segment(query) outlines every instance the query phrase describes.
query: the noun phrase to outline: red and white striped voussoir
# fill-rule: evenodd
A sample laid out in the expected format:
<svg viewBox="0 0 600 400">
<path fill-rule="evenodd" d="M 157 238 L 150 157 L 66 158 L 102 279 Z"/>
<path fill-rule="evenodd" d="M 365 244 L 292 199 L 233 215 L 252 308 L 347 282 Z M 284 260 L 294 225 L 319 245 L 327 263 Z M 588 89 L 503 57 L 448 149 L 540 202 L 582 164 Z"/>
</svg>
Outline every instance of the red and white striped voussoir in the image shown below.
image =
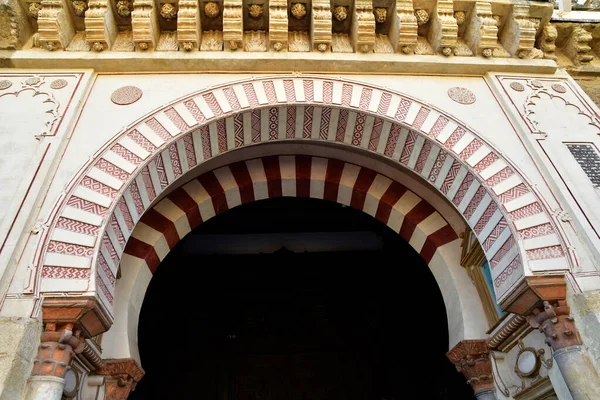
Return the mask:
<svg viewBox="0 0 600 400">
<path fill-rule="evenodd" d="M 514 244 L 495 265 L 492 272 L 496 283 L 498 298 L 525 273 L 521 260 L 529 254 L 536 258 L 527 265 L 537 270 L 566 268 L 570 261 L 558 251 L 532 251 L 552 246 L 564 247 L 553 222 L 537 197 L 515 168 L 465 125 L 422 102 L 379 87 L 327 78 L 290 76 L 250 80 L 210 89 L 185 97 L 145 117 L 131 126 L 103 149 L 83 170 L 63 201 L 47 239 L 92 248 L 99 248 L 108 264 L 117 264 L 135 225 L 155 198 L 185 172 L 208 159 L 235 148 L 273 140 L 297 139 L 329 141 L 357 147 L 391 158 L 426 179 L 455 205 L 486 246 L 486 255 L 491 261 L 510 238 Z M 47 251 L 42 259 L 45 266 L 66 267 L 90 267 L 93 258 Z M 117 256 L 113 263 L 105 243 L 108 239 Z M 177 226 L 178 234 L 185 232 L 186 226 Z M 523 239 L 518 236 L 521 231 L 527 232 Z"/>
<path fill-rule="evenodd" d="M 235 163 L 206 173 L 173 191 L 146 213 L 140 220 L 128 242 L 125 253 L 144 260 L 153 273 L 160 262 L 183 237 L 198 225 L 216 215 L 239 205 L 262 199 L 286 196 L 315 198 L 338 202 L 368 213 L 394 229 L 418 251 L 426 262 L 430 261 L 439 247 L 458 239 L 457 235 L 443 217 L 428 203 L 399 183 L 369 169 L 337 160 L 305 156 L 272 156 Z"/>
</svg>

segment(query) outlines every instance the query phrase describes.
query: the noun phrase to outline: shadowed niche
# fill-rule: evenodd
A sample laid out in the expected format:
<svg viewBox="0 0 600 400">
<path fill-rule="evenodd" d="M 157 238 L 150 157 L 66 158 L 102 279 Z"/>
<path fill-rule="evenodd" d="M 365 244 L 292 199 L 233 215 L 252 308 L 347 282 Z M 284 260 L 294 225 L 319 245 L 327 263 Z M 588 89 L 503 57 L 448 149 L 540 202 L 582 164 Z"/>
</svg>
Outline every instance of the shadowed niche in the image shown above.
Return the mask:
<svg viewBox="0 0 600 400">
<path fill-rule="evenodd" d="M 407 398 L 442 399 L 473 399 L 472 390 L 445 356 L 448 346 L 447 320 L 442 296 L 428 267 L 406 242 L 386 226 L 365 213 L 323 200 L 296 198 L 280 198 L 255 202 L 232 209 L 204 223 L 181 241 L 160 265 L 148 288 L 141 313 L 138 333 L 142 365 L 147 373 L 129 398 L 134 399 L 320 400 L 399 400 Z"/>
</svg>

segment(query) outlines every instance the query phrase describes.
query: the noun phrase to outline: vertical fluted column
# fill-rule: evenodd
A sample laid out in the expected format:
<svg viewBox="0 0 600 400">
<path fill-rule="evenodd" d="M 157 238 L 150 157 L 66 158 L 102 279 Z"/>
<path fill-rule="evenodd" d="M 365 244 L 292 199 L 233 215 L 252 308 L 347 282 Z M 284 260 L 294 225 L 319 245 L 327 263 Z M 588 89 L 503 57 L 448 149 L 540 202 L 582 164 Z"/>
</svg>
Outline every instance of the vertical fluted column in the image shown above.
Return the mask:
<svg viewBox="0 0 600 400">
<path fill-rule="evenodd" d="M 581 339 L 573 319 L 570 315 L 570 310 L 565 300 L 560 300 L 553 304 L 544 300 L 544 310 L 534 309 L 532 314 L 527 317 L 530 326 L 540 330 L 546 337 L 546 342 L 552 347 L 555 360 L 562 374 L 566 384 L 574 400 L 600 399 L 600 379 L 589 357 L 583 349 Z"/>
<path fill-rule="evenodd" d="M 465 340 L 460 342 L 452 349 L 446 355 L 456 367 L 458 371 L 462 373 L 472 387 L 474 391 L 476 398 L 480 400 L 496 400 L 491 361 L 490 358 L 490 349 L 487 345 L 486 340 Z"/>
</svg>

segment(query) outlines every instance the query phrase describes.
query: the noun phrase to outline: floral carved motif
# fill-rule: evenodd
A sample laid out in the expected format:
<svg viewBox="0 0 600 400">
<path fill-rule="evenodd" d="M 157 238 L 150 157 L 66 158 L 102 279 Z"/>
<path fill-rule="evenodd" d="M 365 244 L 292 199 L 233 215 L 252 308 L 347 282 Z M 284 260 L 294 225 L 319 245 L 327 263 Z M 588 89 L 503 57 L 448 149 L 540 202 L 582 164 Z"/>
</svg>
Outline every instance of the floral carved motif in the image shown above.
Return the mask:
<svg viewBox="0 0 600 400">
<path fill-rule="evenodd" d="M 459 87 L 453 87 L 448 90 L 448 96 L 454 101 L 460 104 L 469 105 L 475 103 L 476 99 L 475 94 L 468 89 Z"/>
<path fill-rule="evenodd" d="M 494 387 L 492 372 L 492 367 L 490 357 L 490 350 L 485 340 L 465 340 L 460 342 L 451 350 L 446 355 L 454 365 L 455 364 L 457 370 L 463 374 L 467 378 L 467 382 L 472 386 L 475 393 L 483 390 L 490 389 Z"/>
</svg>

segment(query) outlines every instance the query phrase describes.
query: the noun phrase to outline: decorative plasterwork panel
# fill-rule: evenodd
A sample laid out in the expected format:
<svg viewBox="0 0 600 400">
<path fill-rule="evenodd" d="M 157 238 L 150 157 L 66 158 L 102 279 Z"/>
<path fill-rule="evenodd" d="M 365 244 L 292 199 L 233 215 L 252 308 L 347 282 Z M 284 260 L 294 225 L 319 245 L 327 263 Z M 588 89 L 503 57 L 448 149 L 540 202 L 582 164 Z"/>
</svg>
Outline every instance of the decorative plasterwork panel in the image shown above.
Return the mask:
<svg viewBox="0 0 600 400">
<path fill-rule="evenodd" d="M 552 131 L 563 129 L 592 134 L 600 134 L 600 119 L 588 102 L 581 97 L 571 86 L 570 82 L 566 79 L 548 78 L 534 78 L 512 77 L 497 77 L 507 96 L 521 115 L 522 119 L 532 133 L 544 137 Z"/>
<path fill-rule="evenodd" d="M 542 271 L 546 264 L 569 269 L 570 262 L 563 248 L 563 243 L 542 203 L 527 182 L 511 164 L 471 129 L 440 110 L 411 98 L 382 88 L 348 81 L 318 77 L 279 76 L 235 83 L 192 94 L 155 112 L 119 133 L 74 180 L 64 200 L 51 217 L 52 228 L 45 239 L 47 243 L 60 241 L 92 250 L 94 256 L 65 255 L 45 249 L 39 268 L 93 268 L 90 290 L 96 289 L 106 309 L 110 311 L 114 289 L 111 283 L 126 245 L 137 223 L 153 200 L 186 171 L 217 155 L 243 146 L 276 140 L 299 139 L 334 142 L 342 146 L 356 147 L 387 157 L 425 179 L 453 204 L 469 224 L 482 244 L 490 264 L 497 298 L 501 299 L 521 280 L 532 261 Z M 45 279 L 40 287 L 43 292 L 65 291 L 69 284 L 67 275 L 61 281 Z M 556 243 L 551 252 L 546 251 L 546 245 L 530 239 L 539 235 L 537 220 L 544 221 L 544 233 Z"/>
</svg>

